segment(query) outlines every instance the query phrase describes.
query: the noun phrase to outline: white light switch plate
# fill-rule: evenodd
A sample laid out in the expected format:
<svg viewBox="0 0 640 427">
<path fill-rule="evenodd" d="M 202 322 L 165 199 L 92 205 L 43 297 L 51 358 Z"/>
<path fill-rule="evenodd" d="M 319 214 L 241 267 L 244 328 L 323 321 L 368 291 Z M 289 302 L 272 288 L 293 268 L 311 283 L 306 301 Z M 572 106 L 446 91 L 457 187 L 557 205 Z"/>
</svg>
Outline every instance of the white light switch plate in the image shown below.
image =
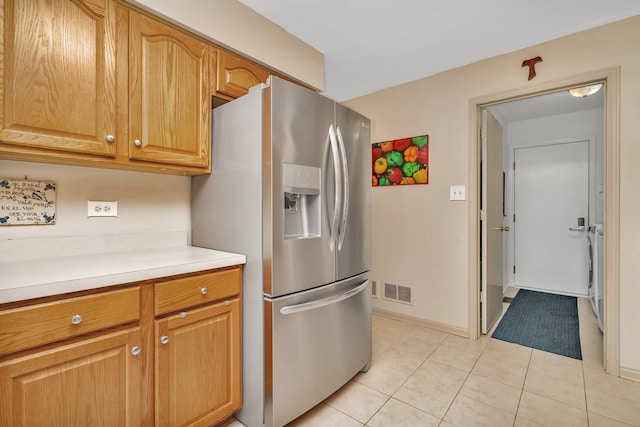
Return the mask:
<svg viewBox="0 0 640 427">
<path fill-rule="evenodd" d="M 450 200 L 455 201 L 462 201 L 466 200 L 466 198 L 465 185 L 451 185 L 450 188 Z"/>
</svg>

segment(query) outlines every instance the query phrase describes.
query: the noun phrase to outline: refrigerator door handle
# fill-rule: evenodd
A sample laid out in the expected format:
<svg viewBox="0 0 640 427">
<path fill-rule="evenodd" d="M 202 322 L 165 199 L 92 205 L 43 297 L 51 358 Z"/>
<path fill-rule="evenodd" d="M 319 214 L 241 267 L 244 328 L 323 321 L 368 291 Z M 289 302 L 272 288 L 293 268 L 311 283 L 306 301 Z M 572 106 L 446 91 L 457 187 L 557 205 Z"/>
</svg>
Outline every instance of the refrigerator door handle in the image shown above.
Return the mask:
<svg viewBox="0 0 640 427">
<path fill-rule="evenodd" d="M 337 137 L 340 149 L 342 168 L 342 178 L 343 196 L 342 217 L 338 237 L 338 251 L 341 250 L 345 238 L 349 207 L 349 176 L 345 143 L 339 126 L 337 126 Z"/>
<path fill-rule="evenodd" d="M 305 303 L 298 304 L 282 307 L 279 312 L 284 315 L 292 314 L 312 310 L 342 301 L 351 297 L 363 291 L 368 286 L 368 279 L 360 283 L 357 287 L 343 293 L 313 301 Z"/>
<path fill-rule="evenodd" d="M 332 253 L 334 251 L 336 242 L 338 238 L 338 231 L 340 207 L 342 203 L 342 187 L 339 185 L 342 180 L 341 176 L 342 172 L 339 166 L 340 164 L 339 151 L 337 139 L 333 124 L 331 124 L 328 133 L 328 137 L 333 158 L 334 172 L 335 197 L 334 202 L 333 217 L 330 232 L 330 239 L 329 248 Z"/>
</svg>

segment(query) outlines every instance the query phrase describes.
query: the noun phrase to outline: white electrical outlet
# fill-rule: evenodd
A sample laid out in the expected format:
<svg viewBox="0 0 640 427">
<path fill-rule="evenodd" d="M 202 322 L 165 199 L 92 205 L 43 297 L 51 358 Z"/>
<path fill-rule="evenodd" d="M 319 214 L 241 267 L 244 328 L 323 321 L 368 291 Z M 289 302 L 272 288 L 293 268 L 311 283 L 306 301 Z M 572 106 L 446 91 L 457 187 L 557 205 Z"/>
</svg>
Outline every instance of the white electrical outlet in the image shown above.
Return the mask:
<svg viewBox="0 0 640 427">
<path fill-rule="evenodd" d="M 88 211 L 87 212 L 88 217 L 117 217 L 117 201 L 93 201 L 89 200 L 87 207 Z"/>
</svg>

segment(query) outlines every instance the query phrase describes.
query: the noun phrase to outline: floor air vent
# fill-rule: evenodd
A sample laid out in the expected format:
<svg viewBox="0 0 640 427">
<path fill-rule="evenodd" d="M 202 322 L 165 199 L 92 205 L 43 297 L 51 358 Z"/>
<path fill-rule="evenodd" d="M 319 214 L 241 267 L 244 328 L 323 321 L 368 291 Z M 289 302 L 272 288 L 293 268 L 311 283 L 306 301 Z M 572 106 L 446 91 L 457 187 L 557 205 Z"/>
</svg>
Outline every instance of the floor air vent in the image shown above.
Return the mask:
<svg viewBox="0 0 640 427">
<path fill-rule="evenodd" d="M 411 287 L 397 285 L 388 283 L 384 283 L 384 298 L 390 300 L 408 304 L 413 304 L 413 293 Z"/>
</svg>

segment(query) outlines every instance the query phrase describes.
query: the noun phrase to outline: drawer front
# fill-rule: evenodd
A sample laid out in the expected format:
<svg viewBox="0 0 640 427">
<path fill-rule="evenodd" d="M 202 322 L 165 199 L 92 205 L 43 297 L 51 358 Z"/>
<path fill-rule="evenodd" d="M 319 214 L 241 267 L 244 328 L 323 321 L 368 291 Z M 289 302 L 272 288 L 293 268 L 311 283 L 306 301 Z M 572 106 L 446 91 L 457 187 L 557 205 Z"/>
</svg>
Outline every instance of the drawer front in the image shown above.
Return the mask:
<svg viewBox="0 0 640 427">
<path fill-rule="evenodd" d="M 223 270 L 205 274 L 157 283 L 155 285 L 155 314 L 160 315 L 181 310 L 187 309 L 194 306 L 238 295 L 240 294 L 241 284 L 241 269 L 239 267 L 231 269 Z"/>
<path fill-rule="evenodd" d="M 0 354 L 6 354 L 43 345 L 95 331 L 139 320 L 140 316 L 140 287 L 135 287 L 127 289 L 68 299 L 8 310 L 0 313 Z"/>
</svg>

